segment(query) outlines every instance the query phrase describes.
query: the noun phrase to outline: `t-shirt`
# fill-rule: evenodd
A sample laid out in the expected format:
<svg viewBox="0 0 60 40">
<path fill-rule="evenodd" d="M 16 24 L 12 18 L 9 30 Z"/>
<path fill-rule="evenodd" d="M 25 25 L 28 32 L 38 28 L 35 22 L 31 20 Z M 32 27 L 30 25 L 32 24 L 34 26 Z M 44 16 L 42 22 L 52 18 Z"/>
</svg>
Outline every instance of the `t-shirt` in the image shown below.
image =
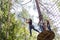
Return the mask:
<svg viewBox="0 0 60 40">
<path fill-rule="evenodd" d="M 29 19 L 29 25 L 32 25 L 32 21 L 33 20 Z"/>
</svg>

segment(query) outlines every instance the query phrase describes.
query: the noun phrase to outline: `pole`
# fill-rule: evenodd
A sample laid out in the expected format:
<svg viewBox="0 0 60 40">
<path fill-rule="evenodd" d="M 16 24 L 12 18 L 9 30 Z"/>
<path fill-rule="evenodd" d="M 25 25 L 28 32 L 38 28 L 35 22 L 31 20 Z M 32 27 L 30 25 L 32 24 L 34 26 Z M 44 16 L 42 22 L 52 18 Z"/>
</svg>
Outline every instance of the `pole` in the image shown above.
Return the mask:
<svg viewBox="0 0 60 40">
<path fill-rule="evenodd" d="M 39 5 L 38 0 L 35 0 L 38 12 L 39 16 L 39 21 L 43 20 L 43 14 L 42 16 L 41 11 Z"/>
</svg>

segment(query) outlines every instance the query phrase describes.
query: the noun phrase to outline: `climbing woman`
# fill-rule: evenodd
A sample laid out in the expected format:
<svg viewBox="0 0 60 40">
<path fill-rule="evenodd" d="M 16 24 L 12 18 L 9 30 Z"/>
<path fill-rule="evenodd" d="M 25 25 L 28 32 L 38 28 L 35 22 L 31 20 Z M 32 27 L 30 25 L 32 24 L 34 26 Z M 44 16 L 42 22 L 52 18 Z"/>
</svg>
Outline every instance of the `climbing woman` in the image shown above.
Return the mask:
<svg viewBox="0 0 60 40">
<path fill-rule="evenodd" d="M 32 19 L 28 19 L 27 22 L 29 25 L 30 36 L 32 36 L 32 29 L 38 32 L 39 32 L 37 29 L 36 30 L 32 24 Z"/>
</svg>

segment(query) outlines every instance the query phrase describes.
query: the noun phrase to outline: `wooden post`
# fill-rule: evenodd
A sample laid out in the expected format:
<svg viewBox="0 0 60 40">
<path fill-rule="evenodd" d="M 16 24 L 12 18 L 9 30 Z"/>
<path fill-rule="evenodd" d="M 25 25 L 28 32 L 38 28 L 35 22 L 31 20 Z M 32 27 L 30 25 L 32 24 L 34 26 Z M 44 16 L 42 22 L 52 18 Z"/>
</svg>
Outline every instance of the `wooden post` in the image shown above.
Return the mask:
<svg viewBox="0 0 60 40">
<path fill-rule="evenodd" d="M 38 0 L 35 0 L 38 12 L 39 16 L 39 23 L 42 19 L 43 21 L 43 15 L 41 13 Z"/>
</svg>

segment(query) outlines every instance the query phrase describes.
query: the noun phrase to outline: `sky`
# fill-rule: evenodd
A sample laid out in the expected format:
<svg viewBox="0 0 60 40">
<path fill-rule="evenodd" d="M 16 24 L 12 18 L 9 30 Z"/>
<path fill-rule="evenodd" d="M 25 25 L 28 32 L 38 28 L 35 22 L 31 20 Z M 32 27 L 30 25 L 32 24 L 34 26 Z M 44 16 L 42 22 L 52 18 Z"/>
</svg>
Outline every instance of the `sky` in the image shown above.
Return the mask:
<svg viewBox="0 0 60 40">
<path fill-rule="evenodd" d="M 50 13 L 49 14 L 46 13 L 48 17 L 51 19 L 51 21 L 55 22 L 53 24 L 54 26 L 59 27 L 59 29 L 58 30 L 60 30 L 60 20 L 59 20 L 60 18 L 59 15 L 60 15 L 60 13 L 56 5 L 53 6 L 54 2 L 51 2 L 52 0 L 49 1 L 49 0 L 46 1 L 46 0 L 42 0 L 43 3 L 51 4 L 49 6 L 48 5 L 44 5 L 49 10 Z M 32 16 L 34 20 L 33 21 L 34 23 L 38 23 L 39 22 L 39 19 L 38 19 L 38 12 L 37 12 L 37 9 L 35 4 L 33 4 L 34 0 L 32 0 L 33 1 L 23 6 L 25 8 L 27 9 L 31 17 Z M 12 3 L 13 3 L 13 6 L 12 7 L 14 7 L 14 9 L 11 9 L 11 11 L 12 13 L 16 13 L 16 15 L 18 15 L 20 11 L 23 11 L 21 10 L 22 7 L 21 7 L 21 5 L 17 3 L 15 3 L 14 1 Z M 24 2 L 22 2 L 23 5 L 25 3 L 31 0 L 29 0 L 27 1 L 27 0 L 21 0 L 21 1 L 24 1 Z M 60 31 L 56 32 L 60 34 Z M 19 2 L 20 0 L 18 0 Z M 34 7 L 35 7 L 35 10 Z M 51 14 L 51 13 L 53 13 Z M 54 14 L 52 15 L 52 14 Z M 53 15 L 55 15 L 53 16 Z M 35 6 L 34 5 L 35 5 Z M 53 7 L 52 6 L 53 6 Z M 52 8 L 51 8 L 52 7 Z M 15 10 L 14 10 L 15 9 Z"/>
</svg>

